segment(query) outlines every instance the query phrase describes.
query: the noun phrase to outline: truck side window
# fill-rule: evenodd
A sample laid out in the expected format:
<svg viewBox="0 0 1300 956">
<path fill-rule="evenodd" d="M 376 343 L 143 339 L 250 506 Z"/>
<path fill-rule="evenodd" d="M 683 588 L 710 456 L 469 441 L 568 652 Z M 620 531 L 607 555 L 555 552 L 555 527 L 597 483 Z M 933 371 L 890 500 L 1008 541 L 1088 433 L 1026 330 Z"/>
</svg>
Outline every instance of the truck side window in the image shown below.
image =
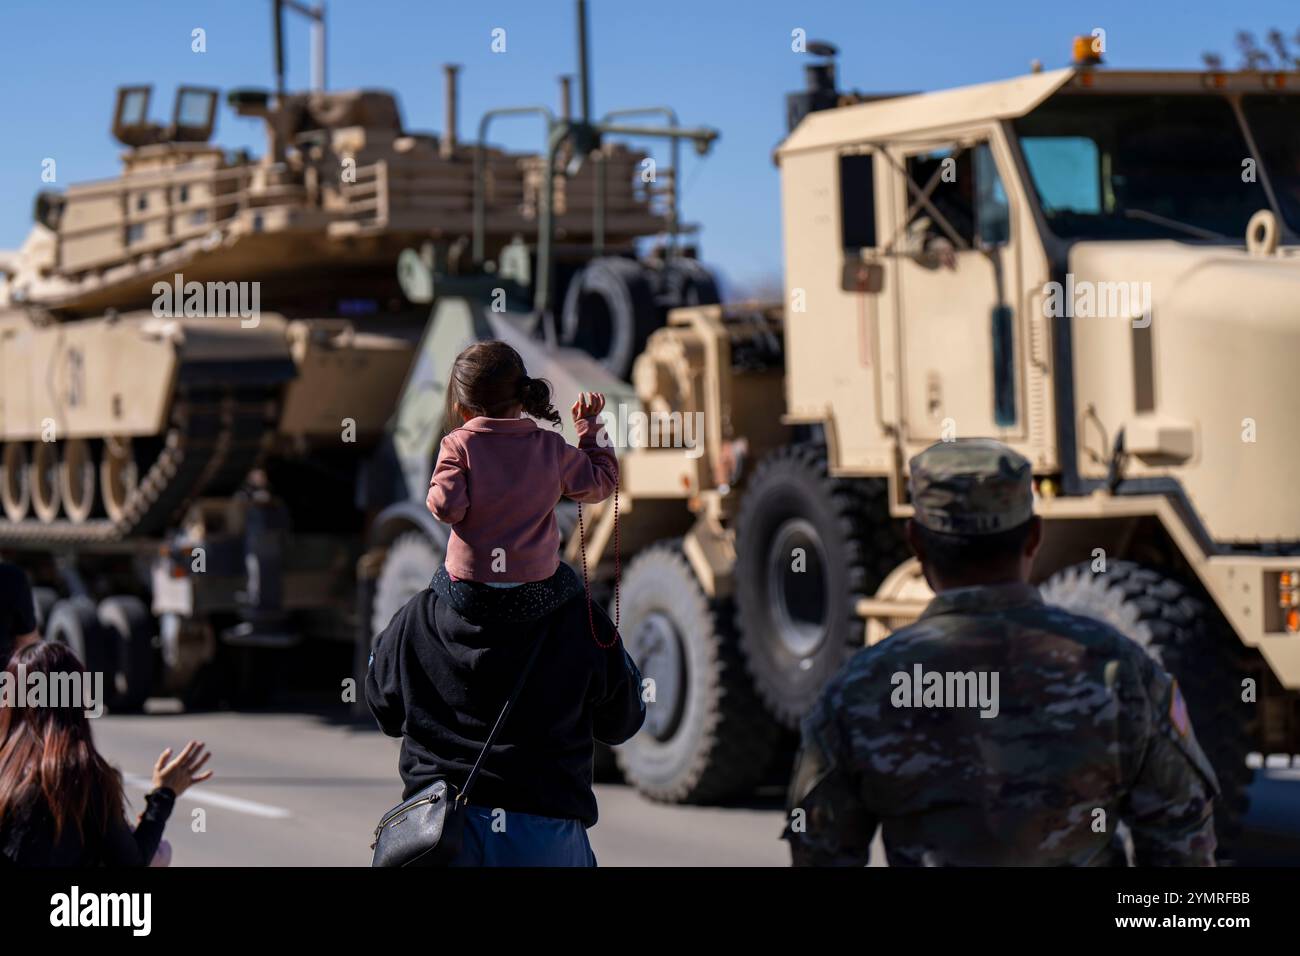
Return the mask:
<svg viewBox="0 0 1300 956">
<path fill-rule="evenodd" d="M 873 157 L 869 154 L 844 154 L 839 157 L 839 172 L 842 244 L 845 249 L 871 248 L 877 245 L 874 200 Z"/>
<path fill-rule="evenodd" d="M 959 236 L 970 246 L 974 245 L 974 215 L 972 170 L 970 152 L 966 150 L 943 149 L 924 155 L 908 158 L 906 165 L 907 175 L 920 191 L 924 192 L 931 179 L 937 177 L 933 190 L 929 194 L 929 200 Z M 916 195 L 908 190 L 907 203 L 918 205 L 908 224 L 908 231 L 913 241 L 927 248 L 930 241 L 940 239 L 950 243 L 951 239 L 926 206 L 918 204 Z"/>
<path fill-rule="evenodd" d="M 1010 240 L 1009 202 L 988 143 L 982 143 L 974 151 L 975 195 L 975 218 L 979 238 L 983 246 L 988 247 L 1004 244 Z"/>
</svg>

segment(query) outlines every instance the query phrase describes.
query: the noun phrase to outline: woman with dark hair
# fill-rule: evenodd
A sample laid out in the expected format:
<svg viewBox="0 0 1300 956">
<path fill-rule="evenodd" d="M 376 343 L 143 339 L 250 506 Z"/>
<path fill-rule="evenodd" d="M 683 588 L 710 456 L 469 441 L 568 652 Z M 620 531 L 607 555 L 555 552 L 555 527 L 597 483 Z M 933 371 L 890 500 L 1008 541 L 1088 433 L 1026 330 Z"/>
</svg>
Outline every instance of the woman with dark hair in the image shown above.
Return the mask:
<svg viewBox="0 0 1300 956">
<path fill-rule="evenodd" d="M 134 832 L 126 823 L 121 776 L 95 749 L 83 699 L 50 699 L 47 693 L 39 703 L 20 706 L 0 704 L 0 864 L 31 866 L 143 866 L 149 864 L 159 848 L 164 826 L 176 798 L 193 784 L 211 778 L 212 771 L 199 772 L 210 756 L 203 744 L 192 740 L 174 759 L 170 748 L 162 752 L 153 770 L 153 790 L 146 796 L 146 808 Z M 80 677 L 71 683 L 81 687 L 91 676 L 76 655 L 64 644 L 38 641 L 13 654 L 4 676 L 11 689 L 22 683 L 30 687 L 32 675 L 43 675 L 46 689 L 68 684 L 68 677 Z"/>
</svg>

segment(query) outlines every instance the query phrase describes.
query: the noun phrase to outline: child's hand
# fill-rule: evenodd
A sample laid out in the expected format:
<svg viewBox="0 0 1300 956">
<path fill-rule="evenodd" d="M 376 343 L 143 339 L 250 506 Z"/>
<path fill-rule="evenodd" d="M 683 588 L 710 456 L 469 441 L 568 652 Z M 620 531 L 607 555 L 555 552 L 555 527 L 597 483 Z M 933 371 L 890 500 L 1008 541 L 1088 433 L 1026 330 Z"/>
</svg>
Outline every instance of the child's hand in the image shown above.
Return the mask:
<svg viewBox="0 0 1300 956">
<path fill-rule="evenodd" d="M 584 392 L 579 394 L 578 400 L 571 405 L 571 414 L 575 422 L 584 419 L 598 416 L 605 406 L 605 398 L 603 394 L 594 392 L 589 393 Z"/>
</svg>

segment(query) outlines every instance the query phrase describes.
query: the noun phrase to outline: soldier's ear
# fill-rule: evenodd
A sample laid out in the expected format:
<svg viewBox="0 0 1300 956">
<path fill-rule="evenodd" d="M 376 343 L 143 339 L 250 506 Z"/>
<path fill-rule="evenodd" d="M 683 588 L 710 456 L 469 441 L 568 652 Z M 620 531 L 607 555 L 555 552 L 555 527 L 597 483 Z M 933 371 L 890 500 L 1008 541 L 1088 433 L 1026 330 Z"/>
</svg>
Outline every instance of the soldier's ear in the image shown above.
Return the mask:
<svg viewBox="0 0 1300 956">
<path fill-rule="evenodd" d="M 905 524 L 905 534 L 908 542 L 915 556 L 924 564 L 925 559 L 924 551 L 921 541 L 921 536 L 913 519 L 909 518 Z"/>
<path fill-rule="evenodd" d="M 1030 525 L 1025 544 L 1024 554 L 1030 561 L 1034 558 L 1042 543 L 1043 523 L 1041 516 L 1034 515 L 1030 520 Z"/>
</svg>

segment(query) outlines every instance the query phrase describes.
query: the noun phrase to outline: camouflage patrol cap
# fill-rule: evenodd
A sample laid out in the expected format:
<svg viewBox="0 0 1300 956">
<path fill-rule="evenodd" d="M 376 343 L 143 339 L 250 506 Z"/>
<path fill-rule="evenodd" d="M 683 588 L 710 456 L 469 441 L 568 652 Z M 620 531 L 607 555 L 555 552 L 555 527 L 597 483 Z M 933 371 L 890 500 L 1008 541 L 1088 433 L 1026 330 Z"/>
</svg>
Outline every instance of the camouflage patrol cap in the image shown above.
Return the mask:
<svg viewBox="0 0 1300 956">
<path fill-rule="evenodd" d="M 994 534 L 1014 528 L 1028 521 L 1033 515 L 1032 472 L 1029 461 L 1006 445 L 990 439 L 973 438 L 935 443 L 910 460 L 910 487 L 916 522 L 927 529 L 942 533 L 974 535 Z"/>
</svg>

